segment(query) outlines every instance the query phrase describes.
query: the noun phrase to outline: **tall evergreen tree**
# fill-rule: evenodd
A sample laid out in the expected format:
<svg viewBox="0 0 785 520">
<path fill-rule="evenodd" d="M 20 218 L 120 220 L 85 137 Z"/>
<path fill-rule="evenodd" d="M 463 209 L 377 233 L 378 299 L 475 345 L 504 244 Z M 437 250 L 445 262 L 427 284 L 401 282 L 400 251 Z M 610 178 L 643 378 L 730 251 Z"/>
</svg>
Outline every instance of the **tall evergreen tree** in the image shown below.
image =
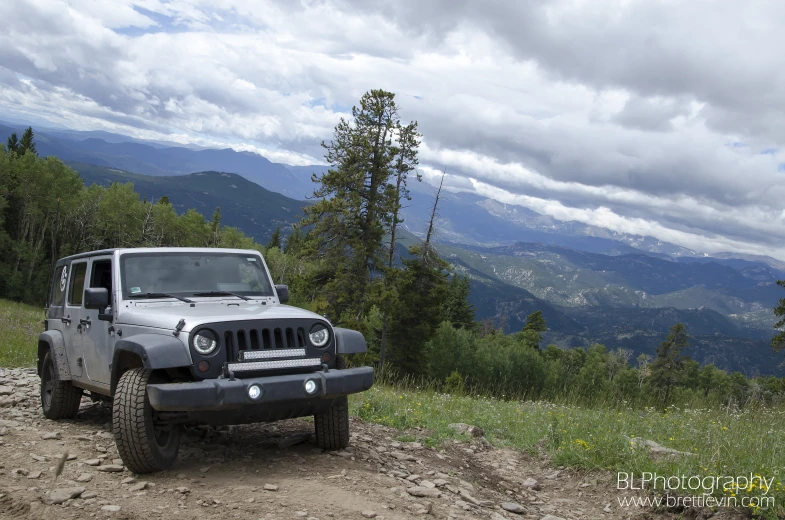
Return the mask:
<svg viewBox="0 0 785 520">
<path fill-rule="evenodd" d="M 281 249 L 281 245 L 280 226 L 277 226 L 270 239 L 266 245 L 266 248 L 269 249 L 276 248 Z"/>
<path fill-rule="evenodd" d="M 19 153 L 20 144 L 18 140 L 17 134 L 14 132 L 8 137 L 7 142 L 6 149 L 7 147 L 7 152 L 12 152 Z"/>
<path fill-rule="evenodd" d="M 680 322 L 672 326 L 668 335 L 658 348 L 656 358 L 650 367 L 650 382 L 653 388 L 663 392 L 663 402 L 669 403 L 673 387 L 682 383 L 684 362 L 689 358 L 682 355 L 682 351 L 687 348 L 689 339 L 685 325 Z"/>
<path fill-rule="evenodd" d="M 460 328 L 472 330 L 476 328 L 475 315 L 475 307 L 469 302 L 470 290 L 469 277 L 454 275 L 450 280 L 443 310 L 444 315 L 443 319 L 451 324 L 456 328 Z"/>
<path fill-rule="evenodd" d="M 332 142 L 321 144 L 326 150 L 325 158 L 331 166 L 327 173 L 311 178 L 322 185 L 314 191 L 315 204 L 305 208 L 304 226 L 312 226 L 308 236 L 309 254 L 312 258 L 322 260 L 330 270 L 324 274 L 323 290 L 333 316 L 340 322 L 359 326 L 365 313 L 370 306 L 369 297 L 371 286 L 385 266 L 382 247 L 384 235 L 390 230 L 397 202 L 395 189 L 391 181 L 395 176 L 396 159 L 401 150 L 394 140 L 396 130 L 402 126 L 393 94 L 382 90 L 373 90 L 363 95 L 359 106 L 353 107 L 351 120 L 342 119 L 335 128 Z"/>
<path fill-rule="evenodd" d="M 20 142 L 19 143 L 18 152 L 21 154 L 27 153 L 31 153 L 37 156 L 37 153 L 33 130 L 32 131 L 32 127 L 28 127 L 24 132 Z"/>
</svg>

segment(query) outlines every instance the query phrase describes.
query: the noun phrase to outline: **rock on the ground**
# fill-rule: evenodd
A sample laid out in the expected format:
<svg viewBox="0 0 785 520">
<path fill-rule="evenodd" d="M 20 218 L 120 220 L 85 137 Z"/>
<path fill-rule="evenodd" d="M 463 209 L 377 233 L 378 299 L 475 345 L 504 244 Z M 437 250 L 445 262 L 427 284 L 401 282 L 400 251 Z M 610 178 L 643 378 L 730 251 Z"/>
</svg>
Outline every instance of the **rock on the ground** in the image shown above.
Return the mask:
<svg viewBox="0 0 785 520">
<path fill-rule="evenodd" d="M 143 490 L 147 488 L 148 484 L 149 483 L 142 481 L 144 482 L 139 482 L 130 486 L 128 489 L 131 492 L 138 492 Z"/>
<path fill-rule="evenodd" d="M 362 511 L 361 514 L 364 518 L 374 518 L 378 515 L 377 514 L 375 511 L 367 510 L 366 511 Z"/>
<path fill-rule="evenodd" d="M 93 477 L 93 475 L 89 473 L 81 473 L 76 479 L 76 481 L 82 483 L 86 483 L 91 481 Z"/>
<path fill-rule="evenodd" d="M 501 504 L 501 507 L 507 511 L 518 514 L 522 514 L 526 512 L 525 508 L 519 504 L 515 502 L 505 502 Z"/>
<path fill-rule="evenodd" d="M 70 487 L 68 488 L 62 488 L 53 490 L 46 494 L 44 498 L 44 503 L 49 505 L 54 504 L 61 504 L 66 501 L 80 496 L 85 491 L 85 487 Z"/>
<path fill-rule="evenodd" d="M 464 434 L 468 435 L 472 437 L 484 437 L 484 431 L 482 428 L 464 423 L 454 423 L 447 426 L 460 434 Z"/>
<path fill-rule="evenodd" d="M 122 465 L 110 464 L 108 465 L 98 466 L 95 468 L 99 471 L 106 472 L 121 472 L 125 469 Z"/>
<path fill-rule="evenodd" d="M 264 490 L 269 491 L 278 491 L 278 489 L 279 489 L 277 485 L 269 484 L 265 484 L 263 487 Z"/>
<path fill-rule="evenodd" d="M 640 438 L 633 437 L 628 439 L 633 447 L 648 448 L 650 454 L 654 459 L 667 458 L 676 458 L 682 456 L 697 456 L 693 453 L 680 451 L 660 445 L 654 441 Z"/>
<path fill-rule="evenodd" d="M 41 435 L 41 439 L 44 440 L 57 440 L 61 439 L 61 433 L 59 432 L 46 432 Z"/>
<path fill-rule="evenodd" d="M 555 516 L 550 514 L 548 514 L 543 517 L 539 520 L 565 520 L 564 518 Z"/>
<path fill-rule="evenodd" d="M 522 484 L 523 487 L 537 491 L 541 489 L 541 487 L 538 481 L 532 478 L 527 478 Z"/>
<path fill-rule="evenodd" d="M 121 507 L 117 505 L 105 505 L 101 507 L 101 510 L 105 512 L 117 512 L 121 510 Z"/>
<path fill-rule="evenodd" d="M 435 488 L 430 488 L 419 486 L 415 486 L 407 489 L 406 491 L 411 495 L 417 497 L 431 497 L 436 498 L 441 496 L 441 492 Z"/>
</svg>

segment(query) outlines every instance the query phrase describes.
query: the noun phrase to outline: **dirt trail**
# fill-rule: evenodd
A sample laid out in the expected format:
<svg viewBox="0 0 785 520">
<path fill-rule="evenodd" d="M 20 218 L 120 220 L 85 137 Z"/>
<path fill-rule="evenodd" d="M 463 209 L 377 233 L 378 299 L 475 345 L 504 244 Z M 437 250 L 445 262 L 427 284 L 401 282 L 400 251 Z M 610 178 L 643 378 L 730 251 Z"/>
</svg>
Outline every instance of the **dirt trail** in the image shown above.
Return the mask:
<svg viewBox="0 0 785 520">
<path fill-rule="evenodd" d="M 455 518 L 530 519 L 621 519 L 650 517 L 645 511 L 619 507 L 612 474 L 584 474 L 548 466 L 546 462 L 514 451 L 492 449 L 482 437 L 434 450 L 415 442 L 397 442 L 404 433 L 417 437 L 421 432 L 405 432 L 352 419 L 352 440 L 349 449 L 336 453 L 324 453 L 311 442 L 312 422 L 301 420 L 226 428 L 188 428 L 176 465 L 169 471 L 152 475 L 136 476 L 121 467 L 110 430 L 110 406 L 84 400 L 77 420 L 56 422 L 43 419 L 38 402 L 38 379 L 33 370 L 0 370 L 0 518 L 61 520 L 70 518 L 163 519 L 363 519 Z M 52 488 L 60 492 L 75 487 L 61 504 L 45 505 Z M 57 463 L 62 453 L 71 455 L 58 479 L 52 483 Z"/>
</svg>

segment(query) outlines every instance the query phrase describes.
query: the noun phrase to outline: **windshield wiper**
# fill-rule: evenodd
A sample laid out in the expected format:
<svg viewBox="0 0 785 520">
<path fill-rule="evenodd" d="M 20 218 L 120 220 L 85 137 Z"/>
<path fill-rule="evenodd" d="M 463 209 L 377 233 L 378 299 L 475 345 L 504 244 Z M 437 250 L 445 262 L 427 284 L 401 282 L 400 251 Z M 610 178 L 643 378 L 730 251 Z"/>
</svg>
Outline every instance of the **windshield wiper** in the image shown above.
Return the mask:
<svg viewBox="0 0 785 520">
<path fill-rule="evenodd" d="M 193 296 L 233 296 L 244 300 L 249 301 L 252 299 L 245 296 L 231 292 L 225 291 L 209 291 L 205 292 L 193 293 Z"/>
<path fill-rule="evenodd" d="M 133 294 L 128 297 L 131 298 L 174 298 L 187 303 L 194 303 L 194 301 L 187 298 L 182 297 L 166 293 L 157 293 L 149 292 L 147 293 L 143 293 Z"/>
</svg>

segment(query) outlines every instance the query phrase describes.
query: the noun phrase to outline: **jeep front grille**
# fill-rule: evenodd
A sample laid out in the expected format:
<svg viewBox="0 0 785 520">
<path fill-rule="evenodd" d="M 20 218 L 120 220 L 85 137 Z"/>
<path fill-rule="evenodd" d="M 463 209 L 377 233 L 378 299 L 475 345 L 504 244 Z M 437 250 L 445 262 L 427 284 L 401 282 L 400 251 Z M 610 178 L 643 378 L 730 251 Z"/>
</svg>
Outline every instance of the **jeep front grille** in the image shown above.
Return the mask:
<svg viewBox="0 0 785 520">
<path fill-rule="evenodd" d="M 246 351 L 271 351 L 279 349 L 304 349 L 306 345 L 306 338 L 305 329 L 301 327 L 277 327 L 269 328 L 230 330 L 225 332 L 224 341 L 230 351 L 240 353 Z"/>
</svg>

